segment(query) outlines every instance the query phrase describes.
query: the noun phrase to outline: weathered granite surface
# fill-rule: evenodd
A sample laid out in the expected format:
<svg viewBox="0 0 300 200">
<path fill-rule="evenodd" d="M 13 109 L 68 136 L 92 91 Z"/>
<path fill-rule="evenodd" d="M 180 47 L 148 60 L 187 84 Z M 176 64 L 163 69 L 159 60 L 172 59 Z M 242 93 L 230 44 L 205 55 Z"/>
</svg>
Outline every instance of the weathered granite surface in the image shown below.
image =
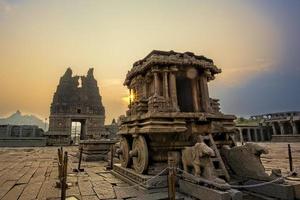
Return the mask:
<svg viewBox="0 0 300 200">
<path fill-rule="evenodd" d="M 34 199 L 59 199 L 60 195 L 60 190 L 54 187 L 57 180 L 58 173 L 57 168 L 57 148 L 53 147 L 37 147 L 33 148 L 0 148 L 0 199 Z M 77 167 L 78 162 L 75 156 L 79 147 L 67 147 L 63 149 L 69 152 L 68 182 L 72 183 L 70 187 L 67 191 L 67 196 L 73 196 L 83 200 L 95 200 L 113 197 L 112 199 L 167 199 L 167 191 L 157 191 L 153 193 L 145 193 L 129 186 L 128 184 L 115 177 L 109 172 L 105 170 L 106 162 L 83 162 L 81 167 L 86 171 L 82 173 L 72 173 L 72 169 Z M 281 169 L 284 175 L 288 167 L 286 143 L 264 143 L 263 145 L 269 149 L 270 153 L 262 156 L 262 161 L 267 171 L 275 166 Z M 295 167 L 300 167 L 300 143 L 291 143 Z M 258 199 L 244 194 L 244 200 L 253 200 Z M 177 198 L 191 199 L 186 196 L 180 194 L 178 189 Z"/>
<path fill-rule="evenodd" d="M 50 110 L 48 138 L 48 144 L 68 144 L 75 143 L 71 137 L 71 126 L 72 122 L 81 122 L 81 128 L 80 139 L 99 138 L 103 137 L 107 133 L 104 126 L 105 114 L 105 110 L 102 104 L 102 98 L 99 93 L 99 89 L 97 85 L 97 82 L 93 74 L 93 68 L 90 68 L 86 76 L 72 76 L 72 71 L 69 67 L 64 75 L 60 79 L 60 81 L 54 94 Z"/>
</svg>

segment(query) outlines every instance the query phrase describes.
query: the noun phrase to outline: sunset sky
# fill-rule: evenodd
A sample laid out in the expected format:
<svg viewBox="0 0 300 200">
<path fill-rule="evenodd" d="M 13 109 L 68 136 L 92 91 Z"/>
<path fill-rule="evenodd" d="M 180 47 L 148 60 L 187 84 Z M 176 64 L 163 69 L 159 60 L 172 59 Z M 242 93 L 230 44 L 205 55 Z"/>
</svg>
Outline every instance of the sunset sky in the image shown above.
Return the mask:
<svg viewBox="0 0 300 200">
<path fill-rule="evenodd" d="M 110 123 L 112 119 L 124 114 L 127 106 L 123 97 L 127 95 L 127 90 L 122 84 L 127 72 L 135 61 L 144 57 L 152 50 L 172 50 L 182 52 L 189 51 L 212 58 L 216 65 L 222 69 L 223 73 L 217 76 L 215 81 L 210 82 L 210 96 L 219 98 L 223 112 L 241 116 L 279 111 L 300 110 L 300 0 L 274 0 L 270 1 L 254 0 L 245 1 L 241 0 L 220 1 L 202 0 L 188 1 L 165 0 L 137 1 L 65 0 L 34 1 L 16 0 L 0 0 L 0 116 L 6 116 L 18 109 L 25 113 L 32 113 L 44 118 L 49 116 L 50 103 L 59 80 L 68 66 L 72 68 L 74 74 L 86 74 L 89 67 L 94 67 L 94 74 L 99 86 L 107 116 L 106 123 Z"/>
</svg>

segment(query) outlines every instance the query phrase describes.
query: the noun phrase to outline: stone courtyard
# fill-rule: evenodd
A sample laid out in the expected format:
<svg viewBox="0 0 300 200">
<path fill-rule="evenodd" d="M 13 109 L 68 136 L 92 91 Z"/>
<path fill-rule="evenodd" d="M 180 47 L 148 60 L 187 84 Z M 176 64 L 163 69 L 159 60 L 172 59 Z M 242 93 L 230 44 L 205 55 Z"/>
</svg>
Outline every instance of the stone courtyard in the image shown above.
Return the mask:
<svg viewBox="0 0 300 200">
<path fill-rule="evenodd" d="M 60 189 L 55 187 L 58 175 L 57 164 L 57 147 L 35 147 L 33 148 L 0 148 L 0 199 L 5 200 L 22 199 L 26 200 L 33 199 L 60 199 Z M 78 147 L 72 146 L 70 147 L 65 147 L 64 150 L 69 152 L 68 173 L 68 180 L 69 188 L 67 191 L 67 197 L 70 199 L 95 200 L 100 199 L 167 199 L 167 190 L 163 191 L 146 192 L 142 190 L 138 190 L 132 187 L 120 180 L 114 177 L 105 167 L 108 163 L 103 161 L 99 162 L 83 162 L 81 166 L 86 171 L 78 173 L 73 172 L 73 169 L 77 167 L 79 160 L 75 157 Z M 272 168 L 280 168 L 285 175 L 289 169 L 287 149 L 287 143 L 259 143 L 263 146 L 267 146 L 270 150 L 270 153 L 263 156 L 262 161 L 268 172 Z M 300 143 L 291 143 L 292 150 L 295 168 L 300 168 Z M 190 199 L 182 194 L 177 193 L 177 199 Z"/>
<path fill-rule="evenodd" d="M 57 155 L 57 147 L 37 147 L 33 148 L 0 148 L 0 199 L 5 200 L 24 199 L 22 200 L 41 199 L 60 199 L 60 189 L 55 187 L 58 178 Z M 102 161 L 98 162 L 83 162 L 80 168 L 84 168 L 84 172 L 76 173 L 72 170 L 78 166 L 78 159 L 75 157 L 78 147 L 73 146 L 64 148 L 69 153 L 68 172 L 68 178 L 67 180 L 69 187 L 67 191 L 67 196 L 70 199 L 95 200 L 100 199 L 155 199 L 159 196 L 158 198 L 163 199 L 167 199 L 167 191 L 149 194 L 137 190 L 131 187 L 126 183 L 114 177 L 110 172 L 105 169 L 107 162 Z M 178 197 L 183 196 L 178 193 Z"/>
</svg>

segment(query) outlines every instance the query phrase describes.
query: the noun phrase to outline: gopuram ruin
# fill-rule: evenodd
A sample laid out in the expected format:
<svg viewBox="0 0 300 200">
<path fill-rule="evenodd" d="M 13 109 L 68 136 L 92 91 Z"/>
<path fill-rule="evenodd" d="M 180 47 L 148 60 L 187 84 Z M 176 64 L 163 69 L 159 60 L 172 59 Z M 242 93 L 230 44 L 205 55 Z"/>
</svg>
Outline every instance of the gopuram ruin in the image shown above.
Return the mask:
<svg viewBox="0 0 300 200">
<path fill-rule="evenodd" d="M 86 76 L 72 76 L 72 71 L 69 67 L 60 79 L 59 84 L 54 95 L 50 110 L 49 125 L 49 130 L 46 134 L 48 138 L 48 145 L 60 145 L 64 144 L 66 145 L 80 142 L 77 140 L 95 139 L 99 139 L 106 133 L 104 125 L 105 117 L 105 111 L 96 81 L 93 74 L 93 68 L 89 69 Z M 78 135 L 71 136 L 72 123 L 79 122 L 81 128 Z"/>
<path fill-rule="evenodd" d="M 238 132 L 234 125 L 235 116 L 224 114 L 220 111 L 219 100 L 209 97 L 208 82 L 214 80 L 216 74 L 221 72 L 211 59 L 188 52 L 182 53 L 171 51 L 167 52 L 154 50 L 143 59 L 134 63 L 132 68 L 127 74 L 124 84 L 129 90 L 130 102 L 125 116 L 121 118 L 118 134 L 120 138 L 120 144 L 116 152 L 120 160 L 120 164 L 114 164 L 112 173 L 116 176 L 131 184 L 136 185 L 148 190 L 167 187 L 167 174 L 165 170 L 169 169 L 170 163 L 176 166 L 178 190 L 196 199 L 243 199 L 243 195 L 240 189 L 274 198 L 285 199 L 295 199 L 299 191 L 296 185 L 282 179 L 280 170 L 273 169 L 271 174 L 267 174 L 260 158 L 261 154 L 267 154 L 268 150 L 256 144 L 250 143 L 238 147 L 234 139 Z M 259 189 L 252 185 L 260 185 Z"/>
</svg>

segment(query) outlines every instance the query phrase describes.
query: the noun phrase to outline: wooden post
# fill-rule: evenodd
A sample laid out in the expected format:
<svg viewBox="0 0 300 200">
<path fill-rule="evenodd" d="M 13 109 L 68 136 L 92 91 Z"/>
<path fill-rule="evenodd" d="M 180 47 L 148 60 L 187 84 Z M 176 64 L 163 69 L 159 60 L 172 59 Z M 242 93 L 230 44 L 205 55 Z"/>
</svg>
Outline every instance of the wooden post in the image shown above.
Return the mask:
<svg viewBox="0 0 300 200">
<path fill-rule="evenodd" d="M 292 158 L 291 147 L 289 143 L 288 145 L 288 152 L 289 162 L 289 166 L 291 173 L 293 170 L 293 162 Z"/>
<path fill-rule="evenodd" d="M 60 182 L 62 175 L 61 165 L 62 167 L 62 153 L 60 148 L 58 148 L 58 178 Z"/>
<path fill-rule="evenodd" d="M 63 170 L 62 169 L 63 174 L 62 172 L 63 177 L 62 175 L 61 188 L 61 200 L 65 200 L 66 198 L 67 181 L 67 169 L 68 165 L 67 167 L 68 163 L 68 154 L 67 150 L 64 154 L 63 166 L 62 168 Z"/>
<path fill-rule="evenodd" d="M 176 198 L 175 194 L 176 194 L 176 176 L 176 161 L 174 156 L 175 155 L 171 153 L 173 152 L 168 152 L 168 165 L 169 169 L 168 182 L 168 196 L 170 200 L 175 200 Z"/>
</svg>

